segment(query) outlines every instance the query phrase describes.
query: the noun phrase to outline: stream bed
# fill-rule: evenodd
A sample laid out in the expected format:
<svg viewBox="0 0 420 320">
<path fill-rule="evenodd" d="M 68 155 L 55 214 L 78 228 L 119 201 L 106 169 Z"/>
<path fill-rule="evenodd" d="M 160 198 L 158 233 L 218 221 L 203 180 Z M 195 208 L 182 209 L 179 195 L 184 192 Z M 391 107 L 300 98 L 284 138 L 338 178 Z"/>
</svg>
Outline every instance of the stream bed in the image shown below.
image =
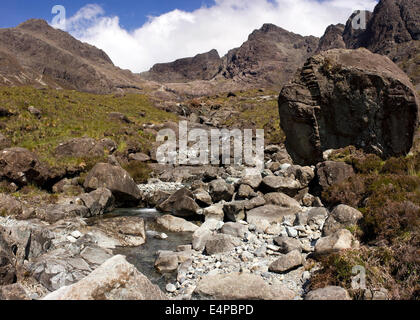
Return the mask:
<svg viewBox="0 0 420 320">
<path fill-rule="evenodd" d="M 157 252 L 163 250 L 176 251 L 177 246 L 191 244 L 192 240 L 192 233 L 178 233 L 168 232 L 156 224 L 156 219 L 163 215 L 155 209 L 145 209 L 133 208 L 131 209 L 117 209 L 110 213 L 103 216 L 98 219 L 109 219 L 114 217 L 129 216 L 137 216 L 144 219 L 146 231 L 164 232 L 169 237 L 163 240 L 147 235 L 146 243 L 138 247 L 118 247 L 112 251 L 115 254 L 120 254 L 126 256 L 128 262 L 132 264 L 153 283 L 157 285 L 164 291 L 167 284 L 176 282 L 176 273 L 161 274 L 154 268 L 154 264 L 157 257 Z"/>
</svg>

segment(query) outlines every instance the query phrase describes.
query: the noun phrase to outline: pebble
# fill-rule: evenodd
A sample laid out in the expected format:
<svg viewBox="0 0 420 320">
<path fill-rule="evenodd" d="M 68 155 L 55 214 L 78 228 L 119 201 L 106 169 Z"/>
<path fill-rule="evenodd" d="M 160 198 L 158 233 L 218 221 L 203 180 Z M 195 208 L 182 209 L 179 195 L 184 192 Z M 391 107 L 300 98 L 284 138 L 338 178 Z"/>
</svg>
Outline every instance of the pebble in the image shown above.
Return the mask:
<svg viewBox="0 0 420 320">
<path fill-rule="evenodd" d="M 167 284 L 166 289 L 167 292 L 172 293 L 176 292 L 177 290 L 176 286 L 173 284 Z"/>
<path fill-rule="evenodd" d="M 294 238 L 298 236 L 298 233 L 296 229 L 291 227 L 286 227 L 286 229 L 288 236 L 292 237 Z"/>
<path fill-rule="evenodd" d="M 82 233 L 76 230 L 77 231 L 72 232 L 71 235 L 73 238 L 78 239 L 81 237 L 82 237 Z"/>
<path fill-rule="evenodd" d="M 72 243 L 76 243 L 77 241 L 77 239 L 72 236 L 67 236 L 67 240 Z"/>
</svg>

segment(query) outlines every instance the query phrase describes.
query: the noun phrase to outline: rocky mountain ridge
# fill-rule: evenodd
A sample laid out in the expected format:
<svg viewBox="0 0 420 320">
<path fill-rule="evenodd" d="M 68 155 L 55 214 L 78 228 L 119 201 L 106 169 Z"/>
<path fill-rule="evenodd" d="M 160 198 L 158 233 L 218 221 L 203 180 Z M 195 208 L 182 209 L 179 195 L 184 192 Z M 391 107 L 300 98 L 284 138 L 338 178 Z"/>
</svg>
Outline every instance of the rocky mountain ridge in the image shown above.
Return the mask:
<svg viewBox="0 0 420 320">
<path fill-rule="evenodd" d="M 128 71 L 117 68 L 105 52 L 95 47 L 77 40 L 64 31 L 55 29 L 48 25 L 45 20 L 33 19 L 25 22 L 14 28 L 0 29 L 0 84 L 7 85 L 29 85 L 39 87 L 48 86 L 54 88 L 72 89 L 82 91 L 96 93 L 108 93 L 115 92 L 121 89 L 130 89 L 139 92 L 145 84 L 144 80 Z"/>
</svg>

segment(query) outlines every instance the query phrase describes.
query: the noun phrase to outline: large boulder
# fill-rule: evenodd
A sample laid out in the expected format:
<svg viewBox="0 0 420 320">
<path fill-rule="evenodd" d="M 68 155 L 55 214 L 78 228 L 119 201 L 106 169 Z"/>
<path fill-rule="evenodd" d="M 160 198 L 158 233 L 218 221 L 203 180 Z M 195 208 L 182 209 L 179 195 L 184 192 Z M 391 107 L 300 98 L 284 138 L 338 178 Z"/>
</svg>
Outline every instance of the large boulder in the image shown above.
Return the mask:
<svg viewBox="0 0 420 320">
<path fill-rule="evenodd" d="M 124 256 L 117 255 L 105 262 L 88 276 L 71 286 L 63 287 L 56 291 L 44 297 L 44 300 L 166 300 L 167 298 L 164 294 L 158 287 L 154 285 L 132 265 L 127 262 Z"/>
<path fill-rule="evenodd" d="M 36 155 L 28 150 L 23 148 L 8 148 L 0 151 L 0 179 L 5 179 L 15 183 L 20 186 L 24 186 L 33 183 L 42 187 L 49 178 L 49 172 L 46 166 L 42 164 Z"/>
<path fill-rule="evenodd" d="M 204 277 L 198 284 L 193 294 L 201 299 L 230 300 L 291 300 L 295 297 L 295 293 L 285 287 L 276 285 L 270 285 L 259 276 L 247 273 L 231 273 L 227 274 L 218 274 Z"/>
<path fill-rule="evenodd" d="M 406 155 L 412 146 L 414 134 L 418 125 L 419 105 L 415 90 L 407 75 L 401 70 L 387 57 L 375 54 L 365 49 L 350 50 L 334 49 L 309 58 L 294 80 L 284 87 L 279 97 L 279 109 L 282 128 L 286 134 L 286 147 L 296 164 L 314 164 L 323 161 L 323 152 L 330 149 L 337 149 L 351 145 L 371 153 L 375 153 L 383 157 Z"/>
<path fill-rule="evenodd" d="M 157 209 L 163 212 L 172 214 L 172 215 L 180 217 L 188 217 L 196 215 L 200 208 L 193 198 L 193 194 L 188 189 L 184 188 L 179 190 L 172 195 L 166 200 L 157 206 Z"/>
<path fill-rule="evenodd" d="M 98 163 L 88 174 L 85 180 L 84 185 L 85 189 L 92 191 L 101 188 L 106 188 L 110 190 L 114 196 L 117 203 L 129 204 L 130 203 L 137 204 L 141 197 L 140 190 L 134 181 L 126 171 L 120 167 L 111 165 L 106 163 Z"/>
</svg>

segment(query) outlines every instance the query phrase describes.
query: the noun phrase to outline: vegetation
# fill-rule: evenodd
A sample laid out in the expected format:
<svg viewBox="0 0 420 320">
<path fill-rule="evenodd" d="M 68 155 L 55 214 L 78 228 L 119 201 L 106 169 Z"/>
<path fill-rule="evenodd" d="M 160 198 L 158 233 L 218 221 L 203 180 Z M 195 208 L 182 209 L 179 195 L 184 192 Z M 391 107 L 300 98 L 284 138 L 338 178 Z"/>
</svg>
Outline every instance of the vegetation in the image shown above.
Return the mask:
<svg viewBox="0 0 420 320">
<path fill-rule="evenodd" d="M 118 151 L 124 152 L 127 147 L 128 141 L 136 141 L 144 152 L 147 152 L 150 142 L 151 136 L 143 132 L 143 123 L 161 123 L 167 120 L 176 121 L 176 116 L 154 107 L 146 96 L 137 94 L 115 95 L 98 95 L 65 90 L 41 89 L 26 87 L 13 88 L 7 87 L 0 87 L 0 107 L 10 111 L 14 116 L 0 118 L 0 132 L 12 141 L 12 145 L 26 148 L 37 153 L 42 161 L 47 162 L 50 166 L 59 168 L 66 167 L 80 166 L 86 171 L 100 159 L 78 159 L 70 158 L 60 159 L 54 156 L 53 151 L 57 145 L 71 138 L 87 136 L 95 139 L 110 138 L 118 144 Z M 110 112 L 119 112 L 128 117 L 130 123 L 108 118 Z M 28 111 L 28 106 L 33 106 L 42 112 L 39 119 Z"/>
<path fill-rule="evenodd" d="M 353 166 L 356 172 L 355 176 L 333 186 L 323 193 L 324 200 L 332 206 L 341 203 L 358 208 L 364 215 L 363 221 L 354 233 L 365 246 L 360 250 L 331 255 L 321 260 L 323 267 L 312 280 L 312 288 L 322 287 L 329 284 L 343 286 L 351 290 L 351 267 L 357 265 L 365 266 L 368 274 L 368 284 L 374 288 L 385 287 L 390 291 L 394 299 L 420 299 L 420 262 L 419 258 L 420 248 L 420 153 L 416 151 L 407 157 L 393 158 L 384 161 L 374 155 L 366 155 L 352 147 L 333 152 L 332 158 L 337 161 L 344 161 Z M 356 299 L 360 292 L 352 292 Z"/>
</svg>

